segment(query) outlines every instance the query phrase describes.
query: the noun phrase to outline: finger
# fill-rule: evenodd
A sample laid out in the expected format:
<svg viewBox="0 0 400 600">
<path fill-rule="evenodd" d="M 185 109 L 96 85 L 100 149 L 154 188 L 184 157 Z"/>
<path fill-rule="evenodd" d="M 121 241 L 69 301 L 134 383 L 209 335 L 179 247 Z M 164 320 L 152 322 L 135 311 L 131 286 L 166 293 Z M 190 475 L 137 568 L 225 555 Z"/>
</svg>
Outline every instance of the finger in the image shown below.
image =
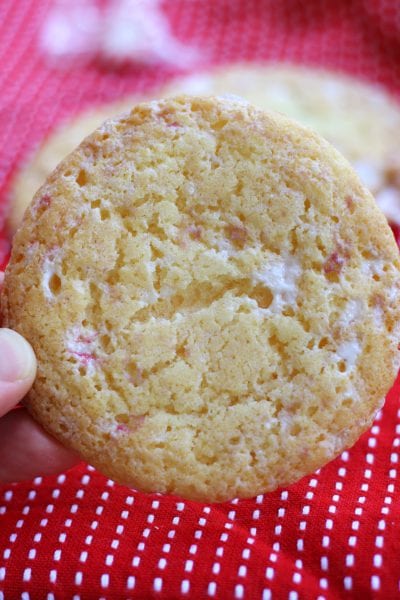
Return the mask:
<svg viewBox="0 0 400 600">
<path fill-rule="evenodd" d="M 0 328 L 0 416 L 4 415 L 20 401 L 26 394 L 32 385 L 36 374 L 36 359 L 31 346 L 24 338 L 14 331 L 6 328 Z"/>
<path fill-rule="evenodd" d="M 0 482 L 14 482 L 32 479 L 37 476 L 44 476 L 58 473 L 66 470 L 81 461 L 78 455 L 67 449 L 43 430 L 29 415 L 25 409 L 19 408 L 10 412 L 0 420 Z"/>
</svg>

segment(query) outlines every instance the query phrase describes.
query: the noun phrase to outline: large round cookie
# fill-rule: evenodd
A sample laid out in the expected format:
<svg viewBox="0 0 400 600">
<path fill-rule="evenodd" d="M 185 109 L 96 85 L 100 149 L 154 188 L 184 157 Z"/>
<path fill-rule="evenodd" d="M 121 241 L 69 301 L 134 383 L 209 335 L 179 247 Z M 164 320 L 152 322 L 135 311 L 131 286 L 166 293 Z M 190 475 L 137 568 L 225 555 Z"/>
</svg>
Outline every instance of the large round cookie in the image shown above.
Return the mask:
<svg viewBox="0 0 400 600">
<path fill-rule="evenodd" d="M 32 343 L 38 358 L 38 376 L 27 400 L 29 410 L 50 432 L 112 478 L 144 491 L 168 492 L 195 499 L 213 501 L 252 496 L 290 483 L 324 464 L 353 443 L 370 424 L 395 377 L 398 368 L 400 266 L 397 248 L 385 219 L 346 161 L 321 137 L 278 114 L 266 113 L 234 99 L 181 98 L 137 105 L 130 115 L 107 121 L 58 167 L 36 195 L 15 238 L 2 296 L 3 325 L 15 328 Z"/>
</svg>

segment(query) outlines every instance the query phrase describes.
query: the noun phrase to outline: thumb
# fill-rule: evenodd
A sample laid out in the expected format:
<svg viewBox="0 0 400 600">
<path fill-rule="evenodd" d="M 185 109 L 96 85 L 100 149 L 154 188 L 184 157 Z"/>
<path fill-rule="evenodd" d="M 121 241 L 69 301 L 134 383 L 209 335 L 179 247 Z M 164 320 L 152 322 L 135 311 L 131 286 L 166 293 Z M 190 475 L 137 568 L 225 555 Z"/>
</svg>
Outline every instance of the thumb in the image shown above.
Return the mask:
<svg viewBox="0 0 400 600">
<path fill-rule="evenodd" d="M 4 415 L 20 401 L 28 391 L 32 384 L 36 374 L 36 359 L 31 346 L 23 337 L 14 331 L 6 328 L 0 328 L 0 416 Z"/>
</svg>

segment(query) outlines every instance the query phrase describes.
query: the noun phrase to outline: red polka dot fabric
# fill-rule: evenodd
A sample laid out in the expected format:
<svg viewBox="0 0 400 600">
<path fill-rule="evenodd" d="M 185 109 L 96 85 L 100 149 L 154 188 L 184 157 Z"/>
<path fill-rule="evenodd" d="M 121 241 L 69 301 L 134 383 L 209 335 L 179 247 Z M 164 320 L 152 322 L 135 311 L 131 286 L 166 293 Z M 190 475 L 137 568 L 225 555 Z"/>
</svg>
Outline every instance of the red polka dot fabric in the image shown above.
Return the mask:
<svg viewBox="0 0 400 600">
<path fill-rule="evenodd" d="M 327 466 L 293 486 L 249 500 L 210 505 L 156 495 L 145 495 L 117 485 L 84 464 L 58 476 L 0 487 L 0 600 L 73 599 L 260 599 L 317 600 L 400 598 L 400 504 L 399 481 L 400 415 L 399 395 L 400 386 L 398 382 L 389 394 L 385 406 L 372 427 L 356 445 Z M 378 81 L 400 96 L 400 4 L 394 0 L 281 0 L 175 0 L 162 5 L 177 38 L 200 50 L 203 66 L 241 61 L 286 61 L 330 67 L 372 81 Z M 172 67 L 104 64 L 97 56 L 88 62 L 56 66 L 42 54 L 38 41 L 43 22 L 54 4 L 52 0 L 2 0 L 0 4 L 0 230 L 4 220 L 11 178 L 27 156 L 58 122 L 89 106 L 135 92 L 154 89 L 174 75 Z M 4 231 L 0 238 L 0 263 L 4 266 L 9 248 Z"/>
</svg>

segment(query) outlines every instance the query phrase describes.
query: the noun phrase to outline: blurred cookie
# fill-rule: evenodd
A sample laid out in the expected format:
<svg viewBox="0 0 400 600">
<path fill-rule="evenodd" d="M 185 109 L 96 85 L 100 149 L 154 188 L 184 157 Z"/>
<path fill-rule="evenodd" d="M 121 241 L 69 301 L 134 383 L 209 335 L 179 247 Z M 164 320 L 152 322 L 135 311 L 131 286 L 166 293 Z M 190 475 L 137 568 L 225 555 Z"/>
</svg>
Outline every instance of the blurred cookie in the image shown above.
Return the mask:
<svg viewBox="0 0 400 600">
<path fill-rule="evenodd" d="M 51 433 L 113 479 L 144 491 L 171 493 L 198 500 L 221 501 L 236 497 L 249 497 L 288 484 L 315 470 L 352 444 L 371 423 L 397 373 L 399 332 L 399 253 L 385 218 L 344 158 L 322 138 L 281 115 L 264 112 L 236 99 L 182 97 L 135 106 L 130 115 L 107 121 L 64 160 L 38 192 L 17 233 L 2 295 L 3 325 L 16 329 L 30 341 L 38 357 L 38 376 L 27 400 L 28 409 Z"/>
<path fill-rule="evenodd" d="M 335 146 L 353 165 L 364 183 L 371 191 L 389 221 L 400 225 L 400 153 L 399 149 L 400 129 L 400 105 L 382 88 L 338 73 L 292 65 L 279 64 L 269 66 L 243 65 L 220 68 L 175 81 L 162 93 L 167 96 L 181 93 L 211 95 L 228 93 L 242 96 L 260 108 L 276 110 L 312 128 Z M 397 179 L 394 183 L 393 172 L 394 165 Z"/>
<path fill-rule="evenodd" d="M 106 119 L 130 109 L 135 101 L 131 98 L 123 101 L 113 102 L 97 109 L 85 111 L 78 116 L 60 124 L 43 142 L 38 149 L 33 152 L 17 174 L 12 185 L 11 198 L 7 223 L 9 232 L 13 234 L 21 223 L 24 212 L 32 200 L 34 194 L 44 182 L 47 177 L 66 156 L 79 145 L 84 138 L 95 130 Z"/>
</svg>

